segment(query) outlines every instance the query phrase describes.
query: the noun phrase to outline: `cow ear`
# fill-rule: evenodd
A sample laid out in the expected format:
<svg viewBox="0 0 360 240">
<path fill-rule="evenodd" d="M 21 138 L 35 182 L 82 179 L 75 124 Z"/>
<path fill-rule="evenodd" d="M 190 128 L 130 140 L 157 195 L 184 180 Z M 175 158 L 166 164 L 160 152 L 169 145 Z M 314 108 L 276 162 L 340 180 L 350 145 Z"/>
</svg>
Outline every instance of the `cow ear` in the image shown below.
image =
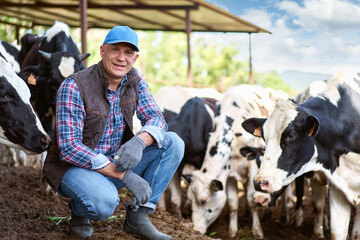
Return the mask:
<svg viewBox="0 0 360 240">
<path fill-rule="evenodd" d="M 78 57 L 80 61 L 84 61 L 86 59 L 90 56 L 90 53 L 88 53 L 84 54 L 78 55 Z"/>
<path fill-rule="evenodd" d="M 36 85 L 38 81 L 40 73 L 39 71 L 40 71 L 38 67 L 36 66 L 28 66 L 24 68 L 18 73 L 18 76 L 24 80 L 27 84 L 32 85 Z"/>
<path fill-rule="evenodd" d="M 192 181 L 192 179 L 193 175 L 191 174 L 182 174 L 182 176 L 185 180 L 187 183 L 191 183 Z"/>
<path fill-rule="evenodd" d="M 222 191 L 223 189 L 223 185 L 221 181 L 214 179 L 213 179 L 210 184 L 210 188 L 211 192 L 213 192 Z"/>
<path fill-rule="evenodd" d="M 242 126 L 246 131 L 255 136 L 260 137 L 261 137 L 261 129 L 263 125 L 266 120 L 266 118 L 252 118 L 245 120 L 242 124 Z"/>
<path fill-rule="evenodd" d="M 310 115 L 306 117 L 305 124 L 305 131 L 307 132 L 308 136 L 312 137 L 316 136 L 319 130 L 320 125 L 319 124 L 319 120 L 314 116 Z"/>
<path fill-rule="evenodd" d="M 249 160 L 254 160 L 256 156 L 257 151 L 256 148 L 251 147 L 247 146 L 246 147 L 242 147 L 240 150 L 240 154 L 244 157 L 245 157 Z"/>
</svg>

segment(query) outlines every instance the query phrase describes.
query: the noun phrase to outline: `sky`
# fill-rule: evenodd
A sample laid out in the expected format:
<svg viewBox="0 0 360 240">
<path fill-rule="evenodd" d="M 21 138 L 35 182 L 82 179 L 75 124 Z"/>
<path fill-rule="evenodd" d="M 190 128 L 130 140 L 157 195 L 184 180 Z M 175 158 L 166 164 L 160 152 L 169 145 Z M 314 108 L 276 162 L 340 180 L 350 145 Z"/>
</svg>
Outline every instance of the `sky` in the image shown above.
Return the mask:
<svg viewBox="0 0 360 240">
<path fill-rule="evenodd" d="M 340 71 L 347 70 L 360 72 L 360 0 L 244 0 L 205 0 L 231 13 L 271 32 L 273 34 L 261 33 L 251 34 L 252 55 L 254 71 L 263 72 L 275 70 L 280 73 L 286 70 L 295 70 L 328 74 L 335 74 Z M 248 44 L 249 38 L 248 34 L 240 33 L 210 33 L 206 35 L 222 44 L 234 44 L 241 49 L 238 56 L 239 60 L 249 60 Z"/>
</svg>

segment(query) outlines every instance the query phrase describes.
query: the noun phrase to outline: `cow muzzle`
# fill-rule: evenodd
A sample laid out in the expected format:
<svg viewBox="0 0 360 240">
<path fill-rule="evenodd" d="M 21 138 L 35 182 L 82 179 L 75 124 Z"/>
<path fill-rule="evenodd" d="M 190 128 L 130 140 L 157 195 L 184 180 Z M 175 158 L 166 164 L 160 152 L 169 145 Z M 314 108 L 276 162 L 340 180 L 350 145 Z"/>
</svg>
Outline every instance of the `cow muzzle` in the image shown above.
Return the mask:
<svg viewBox="0 0 360 240">
<path fill-rule="evenodd" d="M 270 177 L 262 177 L 256 176 L 253 180 L 255 188 L 256 191 L 267 192 L 272 192 L 271 183 L 272 182 L 273 182 Z"/>
</svg>

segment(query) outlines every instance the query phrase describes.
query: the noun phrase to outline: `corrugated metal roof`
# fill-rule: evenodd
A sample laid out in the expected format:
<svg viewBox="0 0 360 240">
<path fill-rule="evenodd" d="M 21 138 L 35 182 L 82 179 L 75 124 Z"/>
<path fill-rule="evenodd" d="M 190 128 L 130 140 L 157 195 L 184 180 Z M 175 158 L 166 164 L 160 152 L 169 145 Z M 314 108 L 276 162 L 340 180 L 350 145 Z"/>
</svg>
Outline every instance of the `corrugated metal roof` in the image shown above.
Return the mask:
<svg viewBox="0 0 360 240">
<path fill-rule="evenodd" d="M 134 29 L 145 30 L 186 31 L 187 10 L 189 13 L 191 24 L 191 31 L 227 32 L 270 33 L 269 31 L 253 24 L 203 0 L 173 0 L 169 1 L 159 0 L 87 0 L 87 20 L 88 28 L 111 28 L 116 25 L 127 25 Z M 55 20 L 63 21 L 71 27 L 80 27 L 80 0 L 44 0 L 40 1 L 32 0 L 0 0 L 0 15 L 10 16 L 20 20 L 17 24 L 31 27 L 37 25 L 48 26 L 52 26 Z M 29 24 L 25 24 L 21 21 L 27 20 Z"/>
</svg>

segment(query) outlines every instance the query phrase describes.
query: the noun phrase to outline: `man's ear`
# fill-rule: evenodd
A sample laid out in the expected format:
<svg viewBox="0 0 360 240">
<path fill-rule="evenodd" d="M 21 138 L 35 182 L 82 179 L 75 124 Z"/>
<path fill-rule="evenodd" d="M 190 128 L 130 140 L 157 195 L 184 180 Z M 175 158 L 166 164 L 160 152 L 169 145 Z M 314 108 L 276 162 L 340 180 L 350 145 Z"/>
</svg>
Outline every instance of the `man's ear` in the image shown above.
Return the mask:
<svg viewBox="0 0 360 240">
<path fill-rule="evenodd" d="M 100 55 L 102 59 L 104 54 L 105 48 L 104 50 L 105 46 L 103 45 L 101 45 L 100 48 Z"/>
<path fill-rule="evenodd" d="M 261 131 L 262 127 L 266 120 L 266 118 L 251 118 L 246 120 L 242 123 L 242 127 L 249 133 L 255 136 L 259 137 L 263 136 L 261 134 Z"/>
</svg>

